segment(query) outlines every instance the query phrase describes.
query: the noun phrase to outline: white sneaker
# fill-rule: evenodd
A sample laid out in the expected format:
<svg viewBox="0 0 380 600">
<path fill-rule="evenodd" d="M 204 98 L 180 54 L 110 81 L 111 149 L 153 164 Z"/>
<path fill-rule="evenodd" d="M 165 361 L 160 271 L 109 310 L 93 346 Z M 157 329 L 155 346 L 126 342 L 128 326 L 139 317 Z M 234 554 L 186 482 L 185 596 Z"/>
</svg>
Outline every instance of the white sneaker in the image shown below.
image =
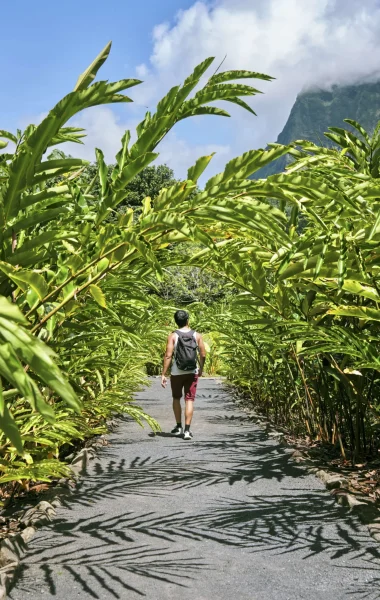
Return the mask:
<svg viewBox="0 0 380 600">
<path fill-rule="evenodd" d="M 192 435 L 191 431 L 185 431 L 184 434 L 183 439 L 186 440 L 191 440 L 193 437 L 193 433 Z"/>
<path fill-rule="evenodd" d="M 183 428 L 176 425 L 174 429 L 170 431 L 173 436 L 182 436 L 183 432 Z"/>
</svg>

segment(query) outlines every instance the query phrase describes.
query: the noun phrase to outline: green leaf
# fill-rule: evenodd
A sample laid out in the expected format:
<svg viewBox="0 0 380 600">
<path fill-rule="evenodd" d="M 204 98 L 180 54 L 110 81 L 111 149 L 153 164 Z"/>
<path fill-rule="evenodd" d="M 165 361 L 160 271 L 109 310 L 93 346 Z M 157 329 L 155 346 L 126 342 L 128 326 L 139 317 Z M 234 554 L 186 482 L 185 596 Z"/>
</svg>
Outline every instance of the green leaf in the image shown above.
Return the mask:
<svg viewBox="0 0 380 600">
<path fill-rule="evenodd" d="M 86 137 L 85 129 L 81 128 L 73 127 L 62 127 L 57 133 L 57 134 L 53 136 L 48 145 L 49 147 L 63 143 L 70 142 L 81 144 L 83 144 L 81 138 Z"/>
<path fill-rule="evenodd" d="M 95 78 L 98 71 L 107 59 L 111 50 L 112 42 L 109 42 L 84 72 L 80 75 L 74 88 L 74 91 L 87 89 L 92 82 Z"/>
<path fill-rule="evenodd" d="M 200 106 L 192 109 L 191 107 L 187 110 L 182 112 L 177 120 L 182 120 L 194 116 L 213 115 L 217 116 L 230 117 L 230 114 L 226 111 L 222 109 L 212 106 Z"/>
<path fill-rule="evenodd" d="M 347 272 L 347 246 L 345 236 L 345 232 L 342 228 L 339 233 L 340 245 L 339 251 L 338 270 L 338 289 L 342 289 Z"/>
<path fill-rule="evenodd" d="M 345 278 L 342 288 L 350 293 L 374 300 L 376 302 L 380 302 L 380 297 L 375 288 L 371 287 L 372 286 L 363 285 L 357 281 L 350 280 Z M 329 286 L 334 287 L 334 284 L 331 282 L 326 282 L 326 285 Z"/>
<path fill-rule="evenodd" d="M 74 169 L 78 169 L 83 166 L 87 166 L 90 162 L 82 159 L 68 158 L 66 159 L 58 159 L 45 161 L 36 166 L 35 171 L 36 174 L 39 174 L 43 172 L 53 171 L 57 172 L 58 169 L 61 172 L 66 172 L 70 171 Z M 49 174 L 49 178 L 53 175 Z"/>
<path fill-rule="evenodd" d="M 172 103 L 174 102 L 178 92 L 180 88 L 180 86 L 175 86 L 170 89 L 170 90 L 166 96 L 161 99 L 157 105 L 157 110 L 156 112 L 157 116 L 162 116 L 166 113 L 165 112 L 170 110 L 171 108 Z"/>
<path fill-rule="evenodd" d="M 13 255 L 13 258 L 30 250 L 43 246 L 52 242 L 56 242 L 62 240 L 71 239 L 71 240 L 75 239 L 78 234 L 78 231 L 52 230 L 54 231 L 47 231 L 43 233 L 34 235 L 31 239 L 21 245 L 16 251 Z M 10 260 L 10 257 L 7 258 Z"/>
<path fill-rule="evenodd" d="M 5 138 L 17 144 L 17 137 L 13 134 L 5 130 L 0 130 L 0 138 Z"/>
<path fill-rule="evenodd" d="M 370 144 L 370 138 L 367 132 L 357 121 L 350 119 L 344 119 L 345 122 L 349 124 L 357 130 L 363 137 L 367 143 L 368 144 Z"/>
<path fill-rule="evenodd" d="M 0 270 L 2 271 L 25 292 L 30 287 L 38 296 L 40 300 L 48 294 L 48 286 L 43 276 L 33 271 L 17 270 L 6 263 L 0 262 Z"/>
<path fill-rule="evenodd" d="M 9 439 L 16 449 L 21 456 L 23 453 L 23 442 L 18 428 L 15 420 L 9 409 L 3 396 L 2 389 L 0 385 L 0 429 L 4 432 L 5 436 Z"/>
<path fill-rule="evenodd" d="M 25 325 L 29 324 L 26 319 L 16 304 L 13 304 L 7 300 L 4 296 L 0 296 L 0 316 L 18 323 Z"/>
<path fill-rule="evenodd" d="M 104 160 L 104 155 L 102 151 L 97 148 L 95 150 L 98 167 L 98 171 L 101 188 L 102 198 L 106 197 L 109 191 L 108 176 L 108 169 L 106 164 Z"/>
<path fill-rule="evenodd" d="M 323 245 L 322 250 L 317 260 L 315 269 L 314 274 L 314 281 L 318 278 L 321 271 L 321 269 L 325 260 L 327 251 L 331 240 L 330 236 L 326 236 Z"/>
<path fill-rule="evenodd" d="M 150 197 L 148 196 L 144 198 L 142 202 L 142 210 L 140 218 L 142 219 L 146 216 L 152 212 L 152 202 Z"/>
<path fill-rule="evenodd" d="M 199 158 L 196 162 L 194 166 L 188 169 L 187 179 L 192 181 L 196 183 L 207 167 L 209 163 L 215 154 L 215 153 L 210 154 L 210 155 Z"/>
<path fill-rule="evenodd" d="M 367 238 L 366 237 L 367 241 L 371 241 L 373 238 L 380 224 L 380 211 L 379 209 L 376 218 Z"/>
<path fill-rule="evenodd" d="M 126 130 L 122 138 L 122 147 L 116 156 L 116 160 L 117 164 L 115 168 L 113 169 L 112 174 L 112 181 L 115 181 L 119 173 L 124 167 L 125 163 L 129 156 L 129 152 L 128 147 L 130 141 L 131 135 L 130 131 Z"/>
<path fill-rule="evenodd" d="M 130 149 L 130 160 L 137 160 L 142 156 L 146 156 L 154 150 L 157 145 L 168 131 L 174 123 L 173 116 L 169 114 L 170 115 L 152 119 L 148 127 L 139 135 L 137 140 Z"/>
<path fill-rule="evenodd" d="M 23 396 L 30 404 L 36 410 L 49 422 L 54 423 L 54 411 L 49 405 L 45 403 L 35 383 L 27 374 L 24 370 L 23 366 L 11 344 L 12 343 L 2 343 L 0 346 L 0 374 L 13 386 L 19 390 L 20 396 Z M 1 317 L 0 321 L 3 323 L 4 321 Z"/>
<path fill-rule="evenodd" d="M 380 321 L 380 310 L 369 307 L 359 306 L 339 306 L 329 309 L 327 314 L 331 314 L 339 316 L 344 316 L 361 319 L 368 320 Z"/>
<path fill-rule="evenodd" d="M 186 78 L 182 87 L 177 93 L 175 105 L 173 110 L 178 110 L 184 101 L 199 82 L 202 76 L 207 70 L 214 60 L 214 57 L 209 57 L 203 61 L 203 62 L 196 66 L 193 72 L 190 76 Z"/>
<path fill-rule="evenodd" d="M 160 155 L 152 152 L 148 152 L 138 157 L 137 158 L 125 166 L 117 178 L 114 183 L 114 189 L 117 191 L 124 190 L 125 186 L 131 181 L 133 177 L 157 158 Z M 125 197 L 124 195 L 120 197 L 120 201 Z M 126 190 L 123 194 L 127 194 Z"/>
<path fill-rule="evenodd" d="M 21 357 L 24 362 L 30 366 L 34 373 L 52 389 L 71 407 L 78 412 L 80 412 L 81 404 L 69 383 L 57 366 L 54 361 L 55 354 L 49 347 L 40 340 L 14 323 L 7 321 L 3 318 L 0 318 L 0 328 L 2 337 L 11 345 L 11 350 Z M 46 418 L 53 415 L 51 407 L 41 400 L 41 395 L 35 391 L 33 393 L 29 391 L 28 395 L 30 399 L 35 398 L 35 405 L 37 410 Z"/>
<path fill-rule="evenodd" d="M 4 236 L 12 235 L 12 232 L 17 233 L 22 230 L 37 225 L 51 221 L 55 219 L 60 215 L 69 214 L 69 209 L 65 207 L 60 207 L 58 208 L 53 208 L 51 209 L 38 211 L 26 217 L 22 217 L 4 231 Z"/>
<path fill-rule="evenodd" d="M 213 85 L 223 83 L 227 81 L 235 80 L 240 79 L 258 79 L 266 81 L 271 81 L 276 79 L 268 75 L 251 71 L 243 70 L 231 70 L 228 71 L 217 73 L 210 78 L 208 82 L 209 85 Z"/>
<path fill-rule="evenodd" d="M 231 102 L 237 105 L 246 110 L 255 116 L 257 116 L 257 114 L 250 106 L 250 105 L 243 100 L 237 96 L 236 97 L 232 97 L 228 100 Z"/>
<path fill-rule="evenodd" d="M 246 179 L 254 173 L 271 162 L 279 158 L 287 153 L 289 149 L 288 145 L 287 146 L 276 147 L 269 150 L 255 150 L 247 152 L 240 156 L 228 162 L 223 173 L 223 182 L 232 179 Z M 212 183 L 207 182 L 207 187 L 211 187 Z"/>
<path fill-rule="evenodd" d="M 91 295 L 97 304 L 103 308 L 106 308 L 107 305 L 105 296 L 102 290 L 96 285 L 93 284 L 89 286 L 89 290 Z"/>
<path fill-rule="evenodd" d="M 47 200 L 55 200 L 60 199 L 65 200 L 69 200 L 73 201 L 71 194 L 69 194 L 69 187 L 66 185 L 59 186 L 43 190 L 43 191 L 32 194 L 25 194 L 22 198 L 20 204 L 20 208 L 24 209 L 33 205 L 37 203 L 46 201 Z"/>
</svg>

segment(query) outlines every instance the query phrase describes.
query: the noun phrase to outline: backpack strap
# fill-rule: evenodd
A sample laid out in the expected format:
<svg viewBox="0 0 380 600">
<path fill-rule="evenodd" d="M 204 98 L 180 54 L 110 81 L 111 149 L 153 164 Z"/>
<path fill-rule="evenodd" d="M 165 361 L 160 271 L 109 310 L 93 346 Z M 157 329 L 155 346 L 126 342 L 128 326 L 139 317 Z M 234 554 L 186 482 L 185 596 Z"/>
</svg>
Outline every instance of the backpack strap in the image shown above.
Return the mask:
<svg viewBox="0 0 380 600">
<path fill-rule="evenodd" d="M 194 330 L 190 330 L 185 332 L 180 330 L 176 330 L 172 333 L 176 333 L 179 336 L 185 335 L 189 336 L 193 336 L 195 332 Z"/>
</svg>

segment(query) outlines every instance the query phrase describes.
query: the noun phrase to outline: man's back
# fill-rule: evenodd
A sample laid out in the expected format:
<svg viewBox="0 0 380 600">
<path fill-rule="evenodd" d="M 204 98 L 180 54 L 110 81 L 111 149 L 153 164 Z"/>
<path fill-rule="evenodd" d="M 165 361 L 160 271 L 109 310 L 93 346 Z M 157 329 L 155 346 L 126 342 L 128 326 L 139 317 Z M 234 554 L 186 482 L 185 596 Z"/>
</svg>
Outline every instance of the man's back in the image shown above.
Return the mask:
<svg viewBox="0 0 380 600">
<path fill-rule="evenodd" d="M 191 373 L 198 374 L 198 366 L 197 362 L 199 349 L 199 342 L 202 338 L 202 336 L 188 326 L 175 330 L 172 334 L 174 337 L 173 359 L 171 367 L 171 374 L 175 376 L 176 375 Z"/>
<path fill-rule="evenodd" d="M 172 332 L 168 337 L 164 361 L 162 377 L 162 386 L 166 387 L 167 380 L 166 375 L 167 371 L 171 366 L 171 376 L 170 380 L 173 399 L 173 409 L 177 424 L 171 433 L 176 436 L 184 435 L 184 439 L 188 440 L 192 438 L 192 434 L 190 428 L 197 385 L 198 377 L 202 375 L 206 355 L 204 343 L 201 334 L 191 329 L 188 324 L 189 316 L 186 311 L 178 310 L 174 316 L 178 329 Z M 185 398 L 185 430 L 183 434 L 181 416 L 181 406 L 180 402 L 183 394 Z"/>
</svg>

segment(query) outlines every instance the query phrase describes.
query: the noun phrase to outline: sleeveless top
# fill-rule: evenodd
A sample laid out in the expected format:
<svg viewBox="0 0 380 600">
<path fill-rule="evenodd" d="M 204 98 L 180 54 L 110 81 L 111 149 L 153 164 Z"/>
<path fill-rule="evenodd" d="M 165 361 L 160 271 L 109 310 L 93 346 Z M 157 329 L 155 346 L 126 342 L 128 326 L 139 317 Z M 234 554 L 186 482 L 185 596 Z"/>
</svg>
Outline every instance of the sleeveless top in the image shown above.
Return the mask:
<svg viewBox="0 0 380 600">
<path fill-rule="evenodd" d="M 175 355 L 178 339 L 178 334 L 174 331 L 175 339 L 173 358 L 171 368 L 171 375 L 175 376 L 178 375 L 194 374 L 198 374 L 198 365 L 195 370 L 186 371 L 180 370 L 177 365 L 175 359 Z M 197 342 L 197 332 L 193 331 L 193 336 Z"/>
</svg>

